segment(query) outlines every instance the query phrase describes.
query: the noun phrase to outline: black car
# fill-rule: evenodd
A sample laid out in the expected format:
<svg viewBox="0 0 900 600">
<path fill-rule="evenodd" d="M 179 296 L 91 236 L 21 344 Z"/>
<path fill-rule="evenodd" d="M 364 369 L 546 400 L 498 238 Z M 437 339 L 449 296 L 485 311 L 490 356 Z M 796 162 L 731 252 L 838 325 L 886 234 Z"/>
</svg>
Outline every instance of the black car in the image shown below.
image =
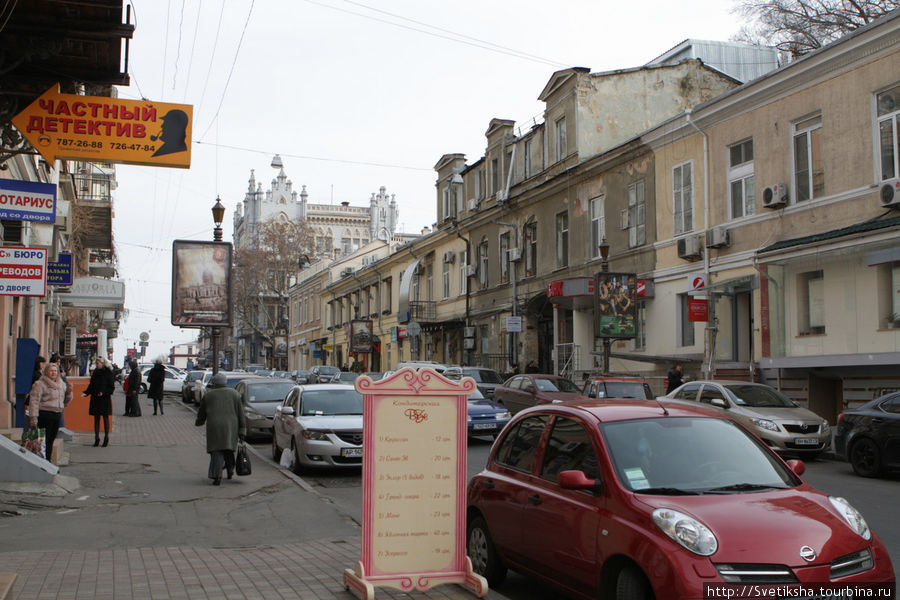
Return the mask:
<svg viewBox="0 0 900 600">
<path fill-rule="evenodd" d="M 504 380 L 498 372 L 492 369 L 479 367 L 462 367 L 462 375 L 473 378 L 479 390 L 485 398 L 492 399 L 494 395 L 495 388 L 503 384 Z"/>
<path fill-rule="evenodd" d="M 836 454 L 849 461 L 856 474 L 865 477 L 874 477 L 887 471 L 900 469 L 900 392 L 894 392 L 875 399 L 856 409 L 843 412 L 839 415 L 834 439 Z"/>
<path fill-rule="evenodd" d="M 332 383 L 342 373 L 338 367 L 325 365 L 316 365 L 311 368 L 308 377 L 308 384 Z"/>
<path fill-rule="evenodd" d="M 235 388 L 241 396 L 247 424 L 248 437 L 272 435 L 273 420 L 276 407 L 280 405 L 295 385 L 292 381 L 278 378 L 253 376 L 241 379 L 236 383 Z"/>
</svg>

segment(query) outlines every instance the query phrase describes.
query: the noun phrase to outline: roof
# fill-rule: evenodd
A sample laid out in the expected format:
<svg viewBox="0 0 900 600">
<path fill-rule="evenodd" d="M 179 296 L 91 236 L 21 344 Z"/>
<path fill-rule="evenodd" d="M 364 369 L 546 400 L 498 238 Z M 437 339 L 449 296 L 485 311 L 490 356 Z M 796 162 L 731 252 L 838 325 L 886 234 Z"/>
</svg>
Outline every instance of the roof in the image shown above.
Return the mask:
<svg viewBox="0 0 900 600">
<path fill-rule="evenodd" d="M 900 216 L 892 218 L 868 221 L 850 226 L 829 231 L 780 241 L 765 247 L 759 250 L 760 253 L 770 252 L 787 248 L 807 245 L 848 236 L 860 233 L 864 233 L 893 227 L 900 226 Z"/>
<path fill-rule="evenodd" d="M 522 411 L 515 416 L 533 412 L 549 411 L 563 413 L 573 411 L 583 414 L 588 413 L 601 422 L 611 422 L 638 419 L 669 417 L 707 417 L 722 418 L 719 414 L 699 406 L 687 405 L 660 404 L 654 400 L 647 400 L 631 399 L 627 400 L 603 399 L 599 400 L 579 399 L 556 404 L 540 404 Z"/>
</svg>

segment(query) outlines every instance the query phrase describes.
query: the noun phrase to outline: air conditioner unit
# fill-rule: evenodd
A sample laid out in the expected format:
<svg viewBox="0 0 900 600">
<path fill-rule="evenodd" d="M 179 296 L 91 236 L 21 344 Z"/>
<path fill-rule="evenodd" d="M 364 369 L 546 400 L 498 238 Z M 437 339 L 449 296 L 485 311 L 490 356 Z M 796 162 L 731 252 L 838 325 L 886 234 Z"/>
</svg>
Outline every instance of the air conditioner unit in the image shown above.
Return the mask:
<svg viewBox="0 0 900 600">
<path fill-rule="evenodd" d="M 476 328 L 474 327 L 464 327 L 464 337 L 467 338 L 474 338 L 476 334 Z"/>
<path fill-rule="evenodd" d="M 64 346 L 64 356 L 75 356 L 77 348 L 77 329 L 73 327 L 68 327 L 65 329 Z"/>
<path fill-rule="evenodd" d="M 892 178 L 881 183 L 880 190 L 880 202 L 882 207 L 887 208 L 900 208 L 900 178 Z"/>
<path fill-rule="evenodd" d="M 467 201 L 468 210 L 476 210 L 478 206 L 478 201 L 474 198 L 472 198 Z"/>
<path fill-rule="evenodd" d="M 451 264 L 455 262 L 456 254 L 454 251 L 445 251 L 443 257 L 443 262 L 446 263 L 451 263 Z"/>
<path fill-rule="evenodd" d="M 788 185 L 782 183 L 766 187 L 763 191 L 762 199 L 763 207 L 773 209 L 784 207 L 788 201 Z"/>
<path fill-rule="evenodd" d="M 683 237 L 677 241 L 678 257 L 687 260 L 697 260 L 703 257 L 699 237 L 695 236 Z"/>
<path fill-rule="evenodd" d="M 477 272 L 477 265 L 472 264 L 470 265 L 466 265 L 466 276 L 468 277 L 472 277 L 476 276 Z"/>
<path fill-rule="evenodd" d="M 619 228 L 622 230 L 627 230 L 629 227 L 629 209 L 625 208 L 620 210 L 619 217 Z"/>
<path fill-rule="evenodd" d="M 340 272 L 340 276 L 343 277 L 350 276 L 353 272 L 353 268 L 351 267 L 344 267 Z"/>
<path fill-rule="evenodd" d="M 519 248 L 510 248 L 508 251 L 508 260 L 512 262 L 517 262 L 521 260 L 522 256 L 522 250 Z"/>
<path fill-rule="evenodd" d="M 724 227 L 715 227 L 706 231 L 706 248 L 720 248 L 730 246 L 730 231 Z"/>
</svg>

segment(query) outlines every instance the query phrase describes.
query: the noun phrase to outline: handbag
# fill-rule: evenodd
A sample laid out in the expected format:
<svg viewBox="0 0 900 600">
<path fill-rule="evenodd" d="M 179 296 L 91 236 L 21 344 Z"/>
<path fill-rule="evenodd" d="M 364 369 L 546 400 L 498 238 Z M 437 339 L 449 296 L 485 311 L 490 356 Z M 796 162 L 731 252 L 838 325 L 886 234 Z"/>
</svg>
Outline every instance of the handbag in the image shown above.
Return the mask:
<svg viewBox="0 0 900 600">
<path fill-rule="evenodd" d="M 45 429 L 34 427 L 28 427 L 23 430 L 21 441 L 23 448 L 32 452 L 38 456 L 46 459 L 46 444 Z"/>
<path fill-rule="evenodd" d="M 238 447 L 235 462 L 235 471 L 238 476 L 246 476 L 251 474 L 252 469 L 248 451 L 246 447 L 245 443 L 241 442 Z"/>
</svg>

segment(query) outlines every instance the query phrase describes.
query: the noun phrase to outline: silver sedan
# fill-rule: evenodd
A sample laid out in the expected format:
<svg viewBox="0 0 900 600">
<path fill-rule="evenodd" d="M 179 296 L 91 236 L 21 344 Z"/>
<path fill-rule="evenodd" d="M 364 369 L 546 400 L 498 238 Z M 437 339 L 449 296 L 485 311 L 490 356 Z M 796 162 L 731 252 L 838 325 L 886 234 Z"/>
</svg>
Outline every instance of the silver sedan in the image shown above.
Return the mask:
<svg viewBox="0 0 900 600">
<path fill-rule="evenodd" d="M 275 410 L 273 426 L 272 447 L 273 458 L 279 462 L 285 449 L 291 450 L 291 465 L 295 472 L 314 467 L 360 467 L 362 463 L 363 447 L 363 397 L 350 385 L 334 384 L 296 385 Z"/>
</svg>

